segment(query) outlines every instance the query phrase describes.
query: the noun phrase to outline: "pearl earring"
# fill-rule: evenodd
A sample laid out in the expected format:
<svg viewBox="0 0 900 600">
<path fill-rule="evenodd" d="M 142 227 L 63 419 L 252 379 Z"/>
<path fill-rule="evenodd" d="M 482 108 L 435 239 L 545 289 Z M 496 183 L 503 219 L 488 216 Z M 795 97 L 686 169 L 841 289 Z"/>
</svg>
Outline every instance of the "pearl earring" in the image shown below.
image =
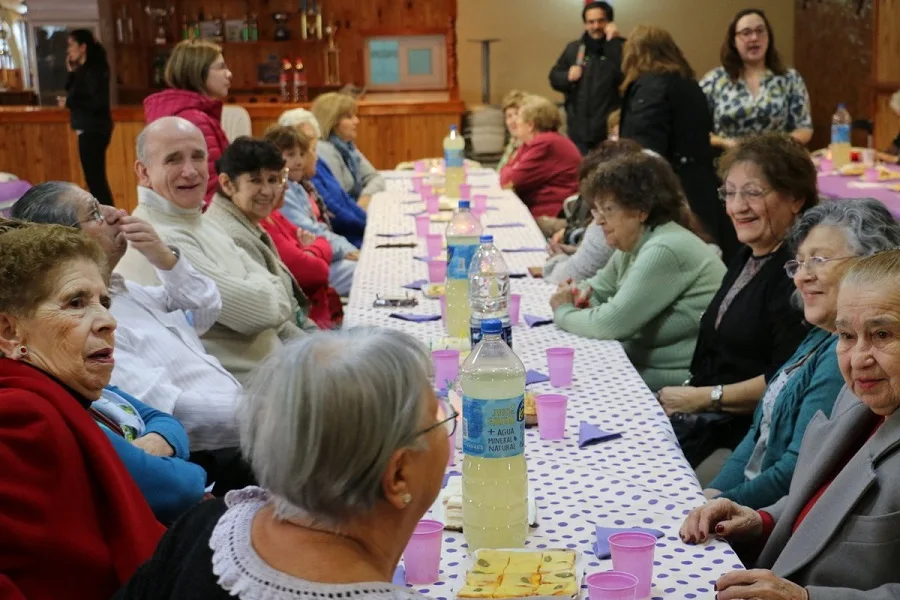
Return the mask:
<svg viewBox="0 0 900 600">
<path fill-rule="evenodd" d="M 28 348 L 24 345 L 20 345 L 15 349 L 14 354 L 12 358 L 15 360 L 22 360 L 26 358 L 28 354 Z"/>
<path fill-rule="evenodd" d="M 412 502 L 412 498 L 411 494 L 407 493 L 401 497 L 402 502 L 406 505 L 408 505 Z"/>
</svg>

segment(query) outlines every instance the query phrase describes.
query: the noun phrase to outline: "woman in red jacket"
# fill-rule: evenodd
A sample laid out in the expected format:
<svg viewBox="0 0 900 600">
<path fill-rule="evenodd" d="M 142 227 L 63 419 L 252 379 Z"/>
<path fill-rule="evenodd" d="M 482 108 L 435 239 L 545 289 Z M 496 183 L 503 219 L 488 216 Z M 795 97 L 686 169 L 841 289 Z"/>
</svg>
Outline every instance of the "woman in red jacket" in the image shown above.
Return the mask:
<svg viewBox="0 0 900 600">
<path fill-rule="evenodd" d="M 578 192 L 578 170 L 582 157 L 576 146 L 566 137 L 558 133 L 560 122 L 559 109 L 548 100 L 538 96 L 528 96 L 522 103 L 518 111 L 517 134 L 521 144 L 514 158 L 500 170 L 501 186 L 513 189 L 535 217 L 557 217 L 561 211 L 564 200 Z"/>
<path fill-rule="evenodd" d="M 108 310 L 110 299 L 106 284 L 105 253 L 96 243 L 74 228 L 0 220 L 0 323 L 0 392 L 0 597 L 4 600 L 104 600 L 111 597 L 153 552 L 164 531 L 98 423 L 105 418 L 89 408 L 109 382 L 114 365 L 113 353 L 116 322 Z"/>
<path fill-rule="evenodd" d="M 175 46 L 165 68 L 165 80 L 170 89 L 148 96 L 144 101 L 145 120 L 148 124 L 162 117 L 177 116 L 184 118 L 198 127 L 203 133 L 207 146 L 210 178 L 207 185 L 206 204 L 210 203 L 218 183 L 215 165 L 229 143 L 221 124 L 223 103 L 221 99 L 227 96 L 230 86 L 232 74 L 227 67 L 220 46 L 205 40 L 193 39 L 183 41 Z"/>
</svg>

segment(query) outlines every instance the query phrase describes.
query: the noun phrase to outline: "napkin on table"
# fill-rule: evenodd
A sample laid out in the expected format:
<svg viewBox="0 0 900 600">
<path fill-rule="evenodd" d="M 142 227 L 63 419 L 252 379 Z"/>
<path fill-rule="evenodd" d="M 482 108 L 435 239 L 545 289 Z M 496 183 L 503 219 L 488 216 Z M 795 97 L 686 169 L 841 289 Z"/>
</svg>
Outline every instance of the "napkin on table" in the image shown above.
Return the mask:
<svg viewBox="0 0 900 600">
<path fill-rule="evenodd" d="M 517 248 L 504 248 L 500 250 L 505 253 L 526 252 L 546 252 L 546 247 L 519 247 Z"/>
<path fill-rule="evenodd" d="M 579 449 L 593 444 L 621 437 L 621 433 L 608 432 L 595 425 L 582 421 L 579 428 Z"/>
<path fill-rule="evenodd" d="M 413 322 L 428 322 L 441 320 L 441 315 L 423 315 L 404 313 L 393 313 L 389 315 L 392 318 Z"/>
<path fill-rule="evenodd" d="M 423 286 L 428 283 L 428 279 L 419 279 L 406 284 L 401 287 L 413 290 L 421 290 Z"/>
<path fill-rule="evenodd" d="M 526 385 L 545 382 L 549 381 L 549 377 L 535 370 L 528 370 L 526 374 Z"/>
<path fill-rule="evenodd" d="M 546 325 L 553 323 L 553 317 L 541 317 L 533 315 L 525 314 L 523 318 L 527 325 L 532 328 L 535 327 Z"/>
<path fill-rule="evenodd" d="M 597 526 L 596 531 L 596 538 L 592 548 L 595 555 L 598 559 L 605 559 L 610 557 L 611 553 L 609 543 L 609 537 L 617 533 L 626 532 L 636 532 L 647 533 L 654 536 L 658 539 L 663 537 L 664 533 L 656 530 L 636 527 L 632 528 L 609 528 Z"/>
<path fill-rule="evenodd" d="M 406 237 L 414 234 L 407 232 L 398 232 L 396 233 L 379 233 L 375 235 L 378 237 L 394 238 L 397 237 Z"/>
<path fill-rule="evenodd" d="M 514 222 L 509 223 L 489 224 L 486 226 L 489 228 L 518 228 L 525 227 L 524 223 Z"/>
<path fill-rule="evenodd" d="M 406 574 L 404 565 L 400 564 L 397 567 L 393 576 L 392 583 L 399 586 L 407 586 Z"/>
</svg>

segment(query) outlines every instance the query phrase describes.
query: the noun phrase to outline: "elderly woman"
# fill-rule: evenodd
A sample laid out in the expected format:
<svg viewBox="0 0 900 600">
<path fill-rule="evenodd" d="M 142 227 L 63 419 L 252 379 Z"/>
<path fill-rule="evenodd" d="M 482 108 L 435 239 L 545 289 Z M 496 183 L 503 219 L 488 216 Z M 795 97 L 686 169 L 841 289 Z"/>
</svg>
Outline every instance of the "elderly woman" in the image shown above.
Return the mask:
<svg viewBox="0 0 900 600">
<path fill-rule="evenodd" d="M 322 139 L 319 146 L 319 155 L 340 183 L 343 190 L 349 194 L 363 210 L 367 209 L 369 202 L 374 194 L 385 190 L 385 181 L 375 168 L 355 145 L 359 121 L 356 100 L 348 94 L 330 92 L 317 97 L 312 105 L 311 110 L 318 122 L 322 132 Z"/>
<path fill-rule="evenodd" d="M 769 600 L 886 600 L 900 597 L 900 573 L 896 563 L 900 545 L 898 517 L 900 510 L 900 419 L 897 415 L 900 397 L 900 250 L 888 250 L 853 262 L 841 280 L 837 301 L 838 364 L 847 386 L 837 399 L 829 420 L 821 411 L 814 416 L 804 435 L 790 489 L 779 501 L 759 512 L 727 499 L 717 499 L 691 512 L 681 528 L 681 539 L 690 544 L 704 543 L 711 532 L 732 542 L 765 544 L 753 570 L 726 573 L 716 583 L 718 600 L 758 598 Z"/>
<path fill-rule="evenodd" d="M 829 415 L 843 383 L 837 363 L 835 325 L 837 296 L 841 277 L 848 267 L 850 258 L 869 255 L 900 245 L 900 227 L 882 204 L 873 199 L 824 203 L 805 212 L 794 227 L 787 244 L 794 249 L 796 258 L 784 264 L 787 274 L 792 278 L 802 300 L 805 320 L 813 327 L 792 357 L 782 366 L 769 383 L 755 412 L 753 426 L 705 492 L 708 497 L 720 496 L 753 508 L 761 508 L 774 503 L 788 492 L 804 433 L 811 418 L 819 411 Z"/>
<path fill-rule="evenodd" d="M 67 598 L 90 600 L 109 597 L 153 551 L 164 530 L 96 421 L 90 404 L 100 398 L 113 370 L 115 319 L 110 315 L 104 252 L 97 243 L 73 228 L 0 221 L 0 356 L 0 500 L 0 589 L 5 598 Z"/>
<path fill-rule="evenodd" d="M 895 164 L 900 164 L 900 133 L 892 140 L 889 147 L 883 152 L 876 152 L 876 159 L 886 163 Z M 900 91 L 896 91 L 891 97 L 889 105 L 892 110 L 898 119 L 900 119 Z"/>
<path fill-rule="evenodd" d="M 328 329 L 334 325 L 329 296 L 329 267 L 332 256 L 331 248 L 326 239 L 298 229 L 281 215 L 277 209 L 282 202 L 285 181 L 283 177 L 284 160 L 276 147 L 269 142 L 244 136 L 238 138 L 224 153 L 218 164 L 220 188 L 207 212 L 207 216 L 229 234 L 238 246 L 273 275 L 281 279 L 286 293 L 291 297 L 296 315 L 306 314 L 319 327 Z"/>
<path fill-rule="evenodd" d="M 205 502 L 168 531 L 156 554 L 115 598 L 119 600 L 150 600 L 246 597 L 271 599 L 356 597 L 410 600 L 423 597 L 409 589 L 390 584 L 396 565 L 415 527 L 439 494 L 457 414 L 431 392 L 430 356 L 422 344 L 407 334 L 385 329 L 356 329 L 317 333 L 285 348 L 264 363 L 249 387 L 240 415 L 243 446 L 262 487 L 232 493 L 223 501 Z"/>
<path fill-rule="evenodd" d="M 503 153 L 497 166 L 497 171 L 501 171 L 504 166 L 514 157 L 520 145 L 520 141 L 517 135 L 518 113 L 521 106 L 526 97 L 525 93 L 519 90 L 510 90 L 503 99 L 502 104 L 502 108 L 509 137 L 509 141 L 505 147 Z"/>
<path fill-rule="evenodd" d="M 652 391 L 686 379 L 697 335 L 700 316 L 709 304 L 725 273 L 725 267 L 711 248 L 689 229 L 689 212 L 677 178 L 669 165 L 660 158 L 641 153 L 621 156 L 600 166 L 589 179 L 585 198 L 593 204 L 593 213 L 609 244 L 616 250 L 607 265 L 575 291 L 564 283 L 551 299 L 555 323 L 562 329 L 591 338 L 621 341 L 630 359 Z"/>
<path fill-rule="evenodd" d="M 572 141 L 558 133 L 560 122 L 559 109 L 547 99 L 537 96 L 528 96 L 522 103 L 519 109 L 516 131 L 521 144 L 515 156 L 500 172 L 501 185 L 513 189 L 535 217 L 559 217 L 564 200 L 578 192 L 578 168 L 581 162 L 581 153 Z"/>
<path fill-rule="evenodd" d="M 794 257 L 785 241 L 799 214 L 818 203 L 816 170 L 808 154 L 801 145 L 781 134 L 770 133 L 748 138 L 722 158 L 719 171 L 724 181 L 720 194 L 740 242 L 746 245 L 729 264 L 729 269 L 718 291 L 702 317 L 697 344 L 686 385 L 661 389 L 658 398 L 670 418 L 683 450 L 694 468 L 718 448 L 734 448 L 745 436 L 751 424 L 751 417 L 766 388 L 766 384 L 794 353 L 809 331 L 801 312 L 790 302 L 795 286 L 784 276 L 783 264 Z"/>
<path fill-rule="evenodd" d="M 180 41 L 172 51 L 165 68 L 165 82 L 169 89 L 148 96 L 144 101 L 145 120 L 148 124 L 162 117 L 179 116 L 191 122 L 202 131 L 207 146 L 210 177 L 205 196 L 207 206 L 216 190 L 216 163 L 229 143 L 221 122 L 223 106 L 222 99 L 226 97 L 230 88 L 232 74 L 226 65 L 221 47 L 212 42 L 198 39 Z"/>
</svg>

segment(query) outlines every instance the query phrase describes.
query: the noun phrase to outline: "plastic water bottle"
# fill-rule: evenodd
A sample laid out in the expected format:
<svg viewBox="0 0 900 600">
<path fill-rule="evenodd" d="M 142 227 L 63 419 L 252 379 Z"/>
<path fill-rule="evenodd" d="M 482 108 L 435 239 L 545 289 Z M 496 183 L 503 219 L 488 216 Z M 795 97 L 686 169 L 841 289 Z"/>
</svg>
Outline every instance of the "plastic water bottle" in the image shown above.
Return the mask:
<svg viewBox="0 0 900 600">
<path fill-rule="evenodd" d="M 852 121 L 851 116 L 842 102 L 838 107 L 832 118 L 831 139 L 830 149 L 832 160 L 832 164 L 835 169 L 840 168 L 849 163 L 851 159 L 851 125 Z"/>
<path fill-rule="evenodd" d="M 463 447 L 464 457 L 462 471 L 463 533 L 470 551 L 479 548 L 507 548 L 524 546 L 528 531 L 527 467 L 524 452 L 524 414 L 525 366 L 501 338 L 502 324 L 497 318 L 482 321 L 483 337 L 461 367 L 459 379 L 463 397 Z"/>
<path fill-rule="evenodd" d="M 445 169 L 445 191 L 444 195 L 450 198 L 460 198 L 459 185 L 465 182 L 464 163 L 465 139 L 458 133 L 456 125 L 451 125 L 449 133 L 443 140 L 443 145 Z"/>
<path fill-rule="evenodd" d="M 459 201 L 459 208 L 448 225 L 446 233 L 448 264 L 447 268 L 446 297 L 447 330 L 449 337 L 467 340 L 469 336 L 470 311 L 468 290 L 469 282 L 469 269 L 474 255 L 478 248 L 482 229 L 480 224 L 470 211 L 470 203 L 466 201 Z"/>
<path fill-rule="evenodd" d="M 501 252 L 493 243 L 493 235 L 483 235 L 480 239 L 481 245 L 474 255 L 469 270 L 469 302 L 471 311 L 470 328 L 471 345 L 473 349 L 482 339 L 481 324 L 485 319 L 499 319 L 502 324 L 501 338 L 512 349 L 512 329 L 508 311 L 510 290 L 509 271 Z"/>
</svg>

